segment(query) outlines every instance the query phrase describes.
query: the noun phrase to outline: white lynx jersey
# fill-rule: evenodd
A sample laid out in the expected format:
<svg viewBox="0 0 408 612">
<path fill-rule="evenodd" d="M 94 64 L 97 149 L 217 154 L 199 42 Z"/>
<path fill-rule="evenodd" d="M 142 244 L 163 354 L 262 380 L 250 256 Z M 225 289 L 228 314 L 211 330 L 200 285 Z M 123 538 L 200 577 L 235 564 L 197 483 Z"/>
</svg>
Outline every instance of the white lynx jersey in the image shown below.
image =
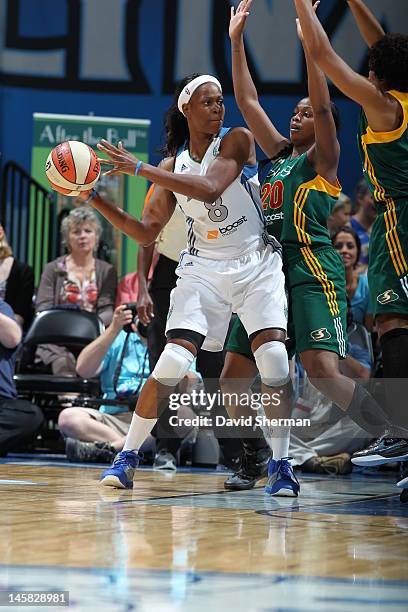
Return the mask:
<svg viewBox="0 0 408 612">
<path fill-rule="evenodd" d="M 176 199 L 186 218 L 188 238 L 187 251 L 192 255 L 216 260 L 237 258 L 256 249 L 265 239 L 264 219 L 262 205 L 259 193 L 259 183 L 257 173 L 257 165 L 244 167 L 241 173 L 214 203 L 206 203 L 175 193 Z M 180 149 L 176 157 L 174 169 L 174 173 L 197 175 L 205 175 L 210 164 L 218 154 L 222 138 L 229 132 L 230 128 L 222 128 L 218 136 L 212 141 L 200 163 L 191 159 L 187 145 Z M 281 245 L 277 241 L 274 245 L 275 249 L 279 249 Z M 271 238 L 267 237 L 268 243 Z"/>
</svg>

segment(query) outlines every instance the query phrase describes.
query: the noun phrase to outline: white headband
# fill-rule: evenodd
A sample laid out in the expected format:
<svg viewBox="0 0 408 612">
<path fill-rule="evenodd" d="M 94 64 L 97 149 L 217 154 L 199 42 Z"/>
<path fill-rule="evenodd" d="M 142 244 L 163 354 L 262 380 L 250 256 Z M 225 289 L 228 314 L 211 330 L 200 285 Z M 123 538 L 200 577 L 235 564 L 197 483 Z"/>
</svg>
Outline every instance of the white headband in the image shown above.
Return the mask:
<svg viewBox="0 0 408 612">
<path fill-rule="evenodd" d="M 188 103 L 196 89 L 202 85 L 202 84 L 210 82 L 216 84 L 222 93 L 222 88 L 220 82 L 214 77 L 210 75 L 202 75 L 197 77 L 188 83 L 183 89 L 178 98 L 178 108 L 183 115 L 185 114 L 182 109 L 183 105 Z"/>
</svg>

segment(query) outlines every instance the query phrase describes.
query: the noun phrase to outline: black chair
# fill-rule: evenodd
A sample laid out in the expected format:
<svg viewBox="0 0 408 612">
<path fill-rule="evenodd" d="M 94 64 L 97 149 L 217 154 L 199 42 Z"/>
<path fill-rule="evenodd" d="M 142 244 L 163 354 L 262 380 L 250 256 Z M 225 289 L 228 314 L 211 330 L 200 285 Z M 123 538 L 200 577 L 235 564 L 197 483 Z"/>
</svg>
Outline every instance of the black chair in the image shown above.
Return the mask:
<svg viewBox="0 0 408 612">
<path fill-rule="evenodd" d="M 49 430 L 56 430 L 51 438 L 58 439 L 59 435 L 55 426 L 59 413 L 64 407 L 60 397 L 69 394 L 80 394 L 81 396 L 93 398 L 98 397 L 100 393 L 99 379 L 85 379 L 75 376 L 56 376 L 51 373 L 45 373 L 34 364 L 34 358 L 35 348 L 40 344 L 53 344 L 65 347 L 76 356 L 87 345 L 98 337 L 104 329 L 103 323 L 96 314 L 74 309 L 55 308 L 41 312 L 34 319 L 22 343 L 22 348 L 14 377 L 18 395 L 34 402 L 41 407 L 45 415 Z"/>
</svg>

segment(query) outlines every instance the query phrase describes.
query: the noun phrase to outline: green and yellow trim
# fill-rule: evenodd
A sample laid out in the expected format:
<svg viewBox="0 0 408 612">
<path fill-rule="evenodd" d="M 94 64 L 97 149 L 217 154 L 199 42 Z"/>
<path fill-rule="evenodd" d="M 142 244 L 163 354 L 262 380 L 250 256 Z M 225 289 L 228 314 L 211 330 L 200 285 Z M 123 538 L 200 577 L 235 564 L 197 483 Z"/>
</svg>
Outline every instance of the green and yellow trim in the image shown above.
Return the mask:
<svg viewBox="0 0 408 612">
<path fill-rule="evenodd" d="M 301 247 L 301 251 L 306 263 L 312 274 L 321 284 L 326 297 L 330 312 L 333 317 L 336 317 L 340 315 L 340 309 L 337 300 L 337 296 L 333 282 L 329 280 L 320 263 L 316 256 L 312 251 L 309 246 Z"/>
<path fill-rule="evenodd" d="M 373 197 L 376 202 L 386 202 L 385 192 L 384 188 L 380 185 L 375 174 L 374 168 L 368 154 L 366 138 L 367 134 L 363 134 L 361 138 L 362 146 L 364 153 L 364 168 L 368 175 L 371 182 L 374 187 L 374 192 Z"/>
<path fill-rule="evenodd" d="M 325 193 L 337 199 L 341 191 L 341 186 L 337 178 L 336 181 L 336 186 L 330 183 L 320 175 L 316 175 L 313 179 L 300 185 L 295 193 L 294 202 L 294 226 L 295 226 L 299 242 L 303 244 L 311 244 L 312 241 L 310 235 L 305 231 L 306 221 L 306 216 L 303 210 L 305 204 L 310 191 L 313 190 Z"/>
<path fill-rule="evenodd" d="M 385 202 L 386 210 L 384 214 L 384 220 L 386 227 L 386 233 L 385 235 L 389 253 L 391 259 L 395 270 L 398 277 L 403 276 L 408 271 L 408 267 L 397 231 L 397 220 L 395 204 L 392 198 L 387 198 Z"/>
<path fill-rule="evenodd" d="M 408 127 L 408 93 L 400 92 L 393 90 L 386 92 L 394 97 L 401 105 L 403 112 L 403 118 L 401 126 L 394 130 L 387 132 L 374 132 L 369 125 L 367 128 L 366 132 L 362 137 L 367 145 L 370 144 L 374 144 L 389 143 L 397 140 L 402 137 L 402 136 Z"/>
</svg>

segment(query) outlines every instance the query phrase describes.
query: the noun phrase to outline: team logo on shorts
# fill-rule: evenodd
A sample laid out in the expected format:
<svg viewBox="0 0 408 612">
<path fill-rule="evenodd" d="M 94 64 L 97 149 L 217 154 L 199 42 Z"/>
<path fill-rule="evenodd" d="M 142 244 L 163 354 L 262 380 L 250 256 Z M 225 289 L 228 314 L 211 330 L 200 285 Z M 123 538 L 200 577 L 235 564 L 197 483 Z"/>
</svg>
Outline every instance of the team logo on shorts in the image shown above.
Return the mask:
<svg viewBox="0 0 408 612">
<path fill-rule="evenodd" d="M 210 240 L 214 240 L 218 238 L 218 234 L 219 234 L 218 230 L 209 230 L 207 233 L 207 239 Z"/>
<path fill-rule="evenodd" d="M 397 293 L 391 289 L 390 289 L 377 296 L 377 302 L 383 305 L 395 301 L 399 299 L 399 297 Z"/>
<path fill-rule="evenodd" d="M 320 329 L 310 332 L 310 334 L 313 340 L 318 341 L 327 340 L 331 338 L 331 335 L 327 328 L 320 328 Z"/>
</svg>

